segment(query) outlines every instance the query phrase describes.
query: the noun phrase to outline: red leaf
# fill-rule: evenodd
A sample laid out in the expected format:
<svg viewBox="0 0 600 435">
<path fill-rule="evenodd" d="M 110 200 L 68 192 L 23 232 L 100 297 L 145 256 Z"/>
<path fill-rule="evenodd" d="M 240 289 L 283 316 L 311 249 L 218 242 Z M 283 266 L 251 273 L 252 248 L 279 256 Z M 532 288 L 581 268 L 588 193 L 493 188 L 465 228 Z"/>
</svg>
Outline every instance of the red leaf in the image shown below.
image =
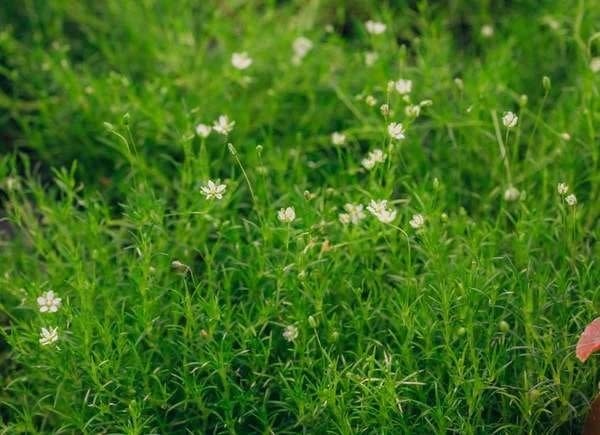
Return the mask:
<svg viewBox="0 0 600 435">
<path fill-rule="evenodd" d="M 576 356 L 584 363 L 592 353 L 600 349 L 600 317 L 597 318 L 588 325 L 580 337 L 576 347 Z"/>
</svg>

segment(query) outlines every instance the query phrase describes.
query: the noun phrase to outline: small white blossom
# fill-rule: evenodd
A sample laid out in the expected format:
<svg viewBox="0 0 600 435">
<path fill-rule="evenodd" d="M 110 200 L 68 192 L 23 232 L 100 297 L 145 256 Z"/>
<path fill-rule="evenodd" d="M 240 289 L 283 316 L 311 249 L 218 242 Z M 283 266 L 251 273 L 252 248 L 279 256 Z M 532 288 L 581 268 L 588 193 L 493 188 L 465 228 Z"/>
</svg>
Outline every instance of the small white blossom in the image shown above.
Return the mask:
<svg viewBox="0 0 600 435">
<path fill-rule="evenodd" d="M 563 182 L 559 183 L 558 182 L 557 189 L 558 193 L 563 196 L 567 194 L 569 190 L 569 188 L 567 184 Z"/>
<path fill-rule="evenodd" d="M 347 213 L 341 213 L 339 216 L 340 223 L 347 224 L 351 223 L 356 225 L 367 216 L 364 211 L 364 206 L 361 204 L 354 204 L 348 203 L 344 205 L 344 209 Z"/>
<path fill-rule="evenodd" d="M 293 342 L 298 336 L 299 334 L 298 328 L 294 325 L 287 325 L 282 334 L 285 340 L 289 342 Z"/>
<path fill-rule="evenodd" d="M 410 226 L 414 229 L 417 229 L 422 228 L 425 222 L 424 218 L 422 214 L 415 214 L 409 222 Z"/>
<path fill-rule="evenodd" d="M 406 116 L 412 118 L 416 118 L 420 115 L 421 105 L 407 105 L 405 108 L 405 112 Z"/>
<path fill-rule="evenodd" d="M 338 132 L 333 132 L 331 136 L 331 140 L 333 144 L 338 146 L 340 145 L 344 145 L 346 142 L 346 135 L 342 133 Z"/>
<path fill-rule="evenodd" d="M 42 327 L 41 330 L 40 334 L 39 343 L 44 346 L 49 345 L 56 342 L 58 339 L 58 328 L 56 327 L 52 328 L 48 328 Z"/>
<path fill-rule="evenodd" d="M 295 220 L 296 216 L 294 207 L 288 207 L 286 208 L 281 208 L 278 212 L 277 216 L 280 221 L 283 222 L 289 223 Z"/>
<path fill-rule="evenodd" d="M 386 103 L 385 103 L 380 106 L 380 111 L 383 116 L 386 117 L 390 114 L 390 109 L 388 104 Z"/>
<path fill-rule="evenodd" d="M 362 160 L 361 163 L 365 168 L 369 170 L 373 168 L 376 164 L 384 162 L 387 156 L 381 149 L 375 149 L 368 154 L 367 157 Z"/>
<path fill-rule="evenodd" d="M 236 121 L 230 121 L 227 115 L 220 115 L 218 119 L 214 123 L 212 128 L 218 133 L 226 136 L 232 131 Z"/>
<path fill-rule="evenodd" d="M 372 107 L 376 105 L 377 103 L 377 101 L 375 97 L 371 95 L 369 95 L 365 97 L 365 100 L 366 104 Z"/>
<path fill-rule="evenodd" d="M 567 132 L 564 132 L 560 134 L 561 139 L 566 140 L 564 141 L 569 141 L 571 139 L 571 135 Z"/>
<path fill-rule="evenodd" d="M 340 213 L 338 216 L 339 221 L 343 224 L 346 225 L 350 223 L 351 223 L 351 218 L 349 214 L 347 213 Z"/>
<path fill-rule="evenodd" d="M 520 198 L 521 194 L 519 190 L 513 186 L 510 186 L 505 190 L 504 195 L 504 200 L 508 202 L 512 202 L 516 201 Z"/>
<path fill-rule="evenodd" d="M 390 223 L 395 219 L 397 212 L 396 210 L 388 206 L 388 200 L 381 200 L 377 201 L 375 200 L 371 200 L 367 208 L 367 210 L 381 222 L 384 223 Z"/>
<path fill-rule="evenodd" d="M 364 54 L 365 64 L 368 67 L 370 67 L 378 60 L 379 56 L 377 52 L 369 51 L 371 52 L 367 52 Z"/>
<path fill-rule="evenodd" d="M 383 163 L 387 157 L 385 153 L 380 149 L 374 149 L 369 155 L 370 158 L 377 163 Z"/>
<path fill-rule="evenodd" d="M 226 185 L 222 184 L 217 184 L 211 180 L 208 180 L 207 185 L 201 186 L 201 190 L 203 194 L 207 200 L 217 199 L 221 200 L 226 189 Z"/>
<path fill-rule="evenodd" d="M 44 293 L 36 299 L 39 306 L 39 311 L 43 313 L 52 313 L 57 312 L 61 304 L 62 299 L 56 296 L 56 294 L 51 290 Z"/>
<path fill-rule="evenodd" d="M 209 136 L 212 130 L 211 126 L 204 124 L 201 123 L 197 125 L 195 130 L 197 135 L 203 138 L 205 138 Z"/>
<path fill-rule="evenodd" d="M 383 34 L 386 30 L 386 25 L 383 23 L 370 20 L 369 20 L 365 22 L 365 27 L 368 33 L 375 35 Z"/>
<path fill-rule="evenodd" d="M 392 138 L 397 140 L 401 140 L 405 138 L 405 131 L 403 125 L 400 123 L 393 122 L 389 124 L 387 129 L 389 134 Z"/>
<path fill-rule="evenodd" d="M 570 206 L 575 206 L 577 203 L 577 199 L 575 195 L 573 194 L 569 194 L 569 195 L 565 197 L 565 199 L 566 203 Z"/>
<path fill-rule="evenodd" d="M 191 269 L 184 263 L 178 260 L 173 260 L 171 263 L 171 269 L 180 274 L 187 274 Z"/>
<path fill-rule="evenodd" d="M 595 73 L 599 73 L 600 71 L 600 57 L 595 57 L 591 59 L 589 67 L 590 67 L 591 71 Z"/>
<path fill-rule="evenodd" d="M 395 82 L 395 88 L 397 92 L 401 95 L 405 95 L 411 93 L 412 89 L 412 81 L 408 79 L 399 79 L 399 80 Z"/>
<path fill-rule="evenodd" d="M 508 112 L 505 112 L 502 118 L 503 125 L 507 128 L 509 129 L 514 128 L 517 124 L 518 120 L 518 116 L 509 110 Z"/>
<path fill-rule="evenodd" d="M 248 69 L 246 68 L 250 67 L 253 61 L 246 52 L 242 52 L 238 53 L 233 53 L 231 59 L 231 64 L 232 64 L 234 68 L 241 70 Z"/>
<path fill-rule="evenodd" d="M 295 39 L 293 43 L 293 49 L 294 55 L 291 61 L 296 65 L 300 63 L 303 59 L 313 47 L 312 41 L 305 37 L 302 36 Z"/>
<path fill-rule="evenodd" d="M 481 35 L 486 38 L 488 38 L 492 37 L 494 33 L 494 29 L 492 25 L 488 24 L 486 24 L 481 27 Z"/>
</svg>

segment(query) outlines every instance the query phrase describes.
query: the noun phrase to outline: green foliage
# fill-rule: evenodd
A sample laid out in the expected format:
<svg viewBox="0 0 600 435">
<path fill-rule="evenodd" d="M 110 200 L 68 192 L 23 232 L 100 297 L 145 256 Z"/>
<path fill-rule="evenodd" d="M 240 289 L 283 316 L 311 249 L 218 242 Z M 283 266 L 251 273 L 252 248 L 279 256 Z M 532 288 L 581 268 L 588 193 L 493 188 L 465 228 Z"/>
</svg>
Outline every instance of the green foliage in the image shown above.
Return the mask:
<svg viewBox="0 0 600 435">
<path fill-rule="evenodd" d="M 0 165 L 0 422 L 1 433 L 242 433 L 577 433 L 598 385 L 598 358 L 581 365 L 574 357 L 574 345 L 585 324 L 600 313 L 600 280 L 598 264 L 600 75 L 591 68 L 592 59 L 600 54 L 600 10 L 590 1 L 499 2 L 481 1 L 170 1 L 25 1 L 0 7 L 0 130 L 3 150 Z M 346 203 L 366 203 L 386 198 L 399 214 L 390 225 L 369 215 L 357 225 L 343 225 L 338 217 Z M 411 104 L 428 100 L 417 119 L 405 115 L 406 100 L 388 87 L 388 80 L 412 79 Z M 228 138 L 213 132 L 205 140 L 194 133 L 197 123 L 210 124 L 223 113 L 236 123 Z M 52 288 L 63 301 L 57 313 L 40 313 L 36 298 Z M 222 200 L 207 200 L 199 189 L 211 178 L 228 186 Z M 292 62 L 294 40 L 303 35 L 314 44 L 301 62 Z M 376 147 L 388 156 L 369 172 L 360 163 Z M 406 139 L 391 142 L 386 129 L 391 120 L 404 123 Z M 254 63 L 239 71 L 230 64 L 231 53 L 246 51 Z M 45 347 L 39 343 L 41 327 L 58 327 L 59 340 Z M 571 207 L 557 191 L 557 183 L 566 182 L 579 203 Z M 363 23 L 370 19 L 387 23 L 383 35 L 368 34 Z M 278 209 L 293 205 L 297 218 L 289 224 L 277 220 Z M 501 122 L 506 110 L 518 114 L 518 125 L 509 130 Z M 298 328 L 298 338 L 288 342 L 282 334 L 289 324 Z M 425 216 L 425 226 L 415 230 L 409 223 L 415 213 Z M 510 186 L 518 189 L 518 201 L 507 201 L 503 195 Z M 331 144 L 334 131 L 346 134 L 346 144 Z M 365 66 L 365 52 L 379 54 L 372 66 Z M 394 114 L 382 116 L 379 106 L 387 102 Z M 491 24 L 491 37 L 480 30 Z"/>
</svg>

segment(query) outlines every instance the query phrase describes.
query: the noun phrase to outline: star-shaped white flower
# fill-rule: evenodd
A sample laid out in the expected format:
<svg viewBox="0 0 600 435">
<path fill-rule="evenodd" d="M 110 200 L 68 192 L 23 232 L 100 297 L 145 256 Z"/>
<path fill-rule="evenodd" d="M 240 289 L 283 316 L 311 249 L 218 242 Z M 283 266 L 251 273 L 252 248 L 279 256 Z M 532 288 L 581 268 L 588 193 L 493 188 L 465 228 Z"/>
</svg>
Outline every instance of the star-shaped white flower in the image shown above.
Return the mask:
<svg viewBox="0 0 600 435">
<path fill-rule="evenodd" d="M 566 183 L 562 182 L 557 185 L 557 190 L 560 196 L 561 195 L 565 195 L 568 193 L 569 189 L 568 185 Z"/>
<path fill-rule="evenodd" d="M 44 293 L 36 299 L 39 306 L 39 311 L 43 313 L 52 313 L 57 312 L 60 307 L 62 299 L 56 296 L 56 294 L 51 290 Z"/>
<path fill-rule="evenodd" d="M 367 157 L 362 160 L 361 163 L 365 168 L 369 170 L 373 168 L 376 164 L 384 162 L 387 156 L 381 149 L 375 149 L 368 154 Z"/>
<path fill-rule="evenodd" d="M 279 220 L 282 222 L 289 223 L 295 220 L 296 216 L 295 211 L 293 207 L 288 207 L 286 208 L 282 208 L 279 210 L 277 215 Z"/>
<path fill-rule="evenodd" d="M 246 69 L 251 66 L 251 65 L 253 61 L 249 56 L 247 52 L 242 52 L 238 53 L 233 53 L 231 59 L 231 64 L 237 69 L 242 70 Z"/>
<path fill-rule="evenodd" d="M 383 23 L 370 20 L 369 20 L 365 22 L 365 27 L 368 33 L 375 35 L 383 34 L 386 30 L 386 25 Z"/>
<path fill-rule="evenodd" d="M 42 327 L 41 330 L 40 334 L 39 343 L 44 346 L 50 345 L 58 340 L 58 328 L 56 327 L 52 328 L 48 328 Z"/>
<path fill-rule="evenodd" d="M 395 88 L 397 92 L 401 95 L 405 95 L 411 93 L 412 89 L 412 81 L 408 79 L 399 79 L 399 80 L 395 82 Z"/>
<path fill-rule="evenodd" d="M 220 115 L 218 119 L 214 123 L 212 128 L 218 133 L 226 136 L 232 131 L 236 121 L 230 121 L 227 115 Z"/>
<path fill-rule="evenodd" d="M 313 47 L 312 41 L 306 37 L 300 36 L 293 41 L 293 49 L 294 55 L 292 59 L 292 64 L 298 65 Z"/>
<path fill-rule="evenodd" d="M 504 200 L 508 202 L 512 202 L 517 201 L 520 197 L 521 193 L 520 192 L 517 188 L 513 186 L 510 186 L 505 190 L 504 195 Z"/>
<path fill-rule="evenodd" d="M 377 201 L 375 200 L 371 200 L 367 208 L 367 210 L 381 222 L 384 223 L 391 223 L 396 217 L 397 212 L 394 208 L 388 207 L 388 200 L 381 200 Z"/>
<path fill-rule="evenodd" d="M 347 224 L 351 223 L 353 224 L 357 224 L 366 217 L 364 210 L 364 206 L 361 204 L 356 204 L 348 203 L 344 205 L 344 209 L 347 213 L 342 213 L 339 215 L 339 219 L 342 224 Z"/>
<path fill-rule="evenodd" d="M 507 128 L 509 129 L 514 128 L 517 124 L 518 120 L 518 116 L 509 110 L 508 112 L 505 112 L 502 118 L 503 125 Z"/>
<path fill-rule="evenodd" d="M 331 136 L 331 140 L 333 144 L 338 146 L 340 145 L 344 145 L 346 142 L 346 135 L 343 133 L 337 132 L 333 132 Z"/>
<path fill-rule="evenodd" d="M 424 218 L 422 214 L 415 214 L 409 222 L 410 226 L 414 229 L 417 229 L 422 228 L 425 222 Z"/>
<path fill-rule="evenodd" d="M 282 334 L 285 340 L 289 342 L 293 342 L 298 336 L 299 332 L 297 327 L 293 325 L 287 325 Z"/>
<path fill-rule="evenodd" d="M 201 190 L 207 200 L 217 199 L 221 200 L 226 189 L 226 185 L 222 184 L 218 184 L 212 181 L 213 180 L 208 180 L 207 185 L 201 186 Z"/>
<path fill-rule="evenodd" d="M 400 123 L 393 122 L 388 125 L 388 132 L 390 136 L 394 139 L 399 140 L 401 140 L 405 138 L 405 131 L 404 126 Z"/>
<path fill-rule="evenodd" d="M 196 134 L 201 137 L 204 138 L 208 137 L 210 134 L 212 129 L 211 126 L 204 124 L 201 123 L 196 126 Z"/>
</svg>

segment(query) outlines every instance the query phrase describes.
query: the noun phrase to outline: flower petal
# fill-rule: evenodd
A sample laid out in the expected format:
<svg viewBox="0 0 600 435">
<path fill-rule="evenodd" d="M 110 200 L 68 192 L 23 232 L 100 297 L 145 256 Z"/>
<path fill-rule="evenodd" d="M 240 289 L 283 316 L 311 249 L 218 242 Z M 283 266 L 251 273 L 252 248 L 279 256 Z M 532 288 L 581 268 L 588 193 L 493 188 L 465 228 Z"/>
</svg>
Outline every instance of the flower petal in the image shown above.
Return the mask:
<svg viewBox="0 0 600 435">
<path fill-rule="evenodd" d="M 600 318 L 597 318 L 588 325 L 580 337 L 576 347 L 576 356 L 581 362 L 585 362 L 593 352 L 600 350 Z"/>
</svg>

